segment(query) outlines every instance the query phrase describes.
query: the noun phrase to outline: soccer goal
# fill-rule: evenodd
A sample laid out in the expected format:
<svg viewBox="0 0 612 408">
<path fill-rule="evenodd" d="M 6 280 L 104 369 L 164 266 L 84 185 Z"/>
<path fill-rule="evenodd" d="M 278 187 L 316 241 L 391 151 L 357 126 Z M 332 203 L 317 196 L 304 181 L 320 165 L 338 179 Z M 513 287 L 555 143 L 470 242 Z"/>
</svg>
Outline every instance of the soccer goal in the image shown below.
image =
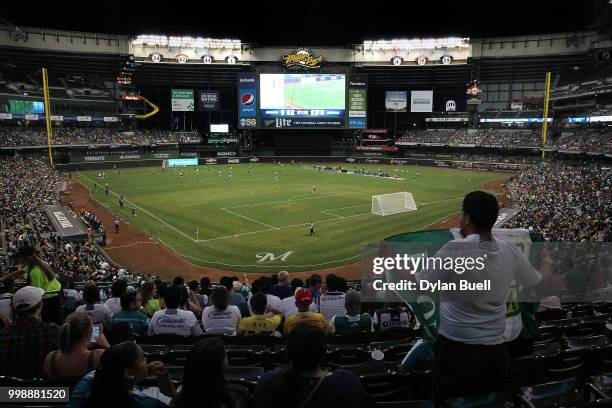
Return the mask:
<svg viewBox="0 0 612 408">
<path fill-rule="evenodd" d="M 409 192 L 398 192 L 394 193 L 372 196 L 372 214 L 384 216 L 418 210 L 412 194 Z"/>
</svg>

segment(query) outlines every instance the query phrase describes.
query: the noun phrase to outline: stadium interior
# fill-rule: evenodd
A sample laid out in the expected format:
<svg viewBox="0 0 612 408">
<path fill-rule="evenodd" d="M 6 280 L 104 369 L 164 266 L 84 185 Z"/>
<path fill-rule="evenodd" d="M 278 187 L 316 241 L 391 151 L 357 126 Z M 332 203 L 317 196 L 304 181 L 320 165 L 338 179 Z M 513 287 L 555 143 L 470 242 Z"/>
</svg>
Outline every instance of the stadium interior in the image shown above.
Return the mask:
<svg viewBox="0 0 612 408">
<path fill-rule="evenodd" d="M 488 38 L 378 39 L 342 46 L 291 47 L 195 36 L 95 33 L 21 26 L 0 19 L 0 406 L 68 407 L 387 407 L 612 407 L 612 299 L 612 198 L 612 2 L 606 16 L 584 30 Z M 399 244 L 423 242 L 447 244 L 462 237 L 467 225 L 476 225 L 474 236 L 518 243 L 523 257 L 549 289 L 539 298 L 519 301 L 519 292 L 528 289 L 517 276 L 499 302 L 497 327 L 482 303 L 442 302 L 439 294 L 411 298 L 397 291 L 380 298 L 373 294 L 368 261 Z M 488 197 L 494 199 L 495 218 L 484 230 L 479 223 Z M 541 264 L 532 261 L 537 244 L 550 245 Z M 476 211 L 470 206 L 473 190 L 483 190 Z M 481 340 L 497 329 L 499 341 Z"/>
</svg>

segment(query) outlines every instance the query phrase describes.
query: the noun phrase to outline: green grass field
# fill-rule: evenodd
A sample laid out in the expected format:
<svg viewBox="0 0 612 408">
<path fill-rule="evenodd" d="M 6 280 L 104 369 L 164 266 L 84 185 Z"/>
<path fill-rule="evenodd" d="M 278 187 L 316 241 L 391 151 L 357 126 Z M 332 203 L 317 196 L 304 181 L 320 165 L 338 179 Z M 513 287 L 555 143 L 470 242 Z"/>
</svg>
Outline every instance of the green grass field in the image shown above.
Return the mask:
<svg viewBox="0 0 612 408">
<path fill-rule="evenodd" d="M 405 180 L 394 180 L 365 176 L 319 172 L 307 167 L 271 164 L 233 165 L 233 181 L 228 182 L 229 165 L 205 166 L 185 168 L 183 177 L 169 169 L 162 173 L 160 168 L 139 168 L 107 171 L 106 179 L 97 180 L 98 171 L 78 172 L 78 179 L 92 191 L 94 180 L 102 186 L 108 181 L 111 193 L 107 198 L 100 186 L 94 194 L 95 199 L 149 235 L 157 238 L 194 263 L 228 270 L 261 272 L 285 269 L 291 271 L 312 270 L 338 266 L 359 261 L 363 247 L 397 233 L 428 229 L 458 212 L 463 197 L 467 192 L 481 188 L 482 183 L 508 178 L 509 174 L 407 166 L 364 166 L 370 168 L 384 167 L 389 174 L 397 174 Z M 418 206 L 417 211 L 381 217 L 371 214 L 371 195 L 411 191 Z M 118 194 L 123 194 L 127 201 L 124 209 L 119 209 Z M 315 222 L 316 236 L 309 236 L 309 224 Z M 133 203 L 137 208 L 137 217 L 128 214 Z M 344 163 L 350 171 L 354 166 Z M 312 186 L 316 186 L 316 193 L 312 193 Z"/>
<path fill-rule="evenodd" d="M 340 80 L 330 80 L 313 83 L 284 83 L 284 100 L 287 107 L 309 109 L 344 109 L 345 104 L 344 81 Z"/>
</svg>

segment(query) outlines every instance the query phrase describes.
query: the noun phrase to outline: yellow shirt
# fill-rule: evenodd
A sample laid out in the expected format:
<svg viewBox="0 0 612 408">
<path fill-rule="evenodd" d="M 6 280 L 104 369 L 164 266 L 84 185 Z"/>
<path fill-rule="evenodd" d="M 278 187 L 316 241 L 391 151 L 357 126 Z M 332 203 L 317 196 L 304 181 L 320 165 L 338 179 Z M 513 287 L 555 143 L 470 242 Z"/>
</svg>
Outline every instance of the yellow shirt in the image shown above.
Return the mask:
<svg viewBox="0 0 612 408">
<path fill-rule="evenodd" d="M 322 330 L 327 331 L 327 322 L 325 318 L 321 313 L 309 312 L 300 312 L 285 319 L 284 329 L 285 335 L 288 335 L 295 326 L 299 324 L 308 324 L 317 326 L 321 328 Z"/>
<path fill-rule="evenodd" d="M 50 298 L 56 296 L 58 296 L 61 289 L 61 285 L 59 281 L 55 278 L 53 280 L 49 281 L 46 275 L 39 265 L 35 265 L 29 272 L 30 281 L 31 286 L 37 287 L 42 289 L 46 292 L 43 296 L 44 299 Z"/>
<path fill-rule="evenodd" d="M 240 321 L 239 326 L 240 333 L 245 335 L 262 334 L 272 334 L 276 329 L 280 323 L 281 319 L 280 315 L 275 315 L 271 317 L 266 317 L 263 315 L 257 315 L 253 316 L 244 318 Z"/>
</svg>

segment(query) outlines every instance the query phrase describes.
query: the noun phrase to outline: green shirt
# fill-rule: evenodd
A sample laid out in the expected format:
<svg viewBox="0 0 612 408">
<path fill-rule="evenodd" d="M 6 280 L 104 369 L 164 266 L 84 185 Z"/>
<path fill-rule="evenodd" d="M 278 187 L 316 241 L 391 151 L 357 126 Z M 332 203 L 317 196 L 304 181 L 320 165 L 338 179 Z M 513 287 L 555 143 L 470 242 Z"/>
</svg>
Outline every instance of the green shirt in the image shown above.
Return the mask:
<svg viewBox="0 0 612 408">
<path fill-rule="evenodd" d="M 29 274 L 30 282 L 31 286 L 37 287 L 42 289 L 46 292 L 43 297 L 44 299 L 53 297 L 58 295 L 61 289 L 61 285 L 59 281 L 55 278 L 49 281 L 46 275 L 40 266 L 36 265 L 30 269 Z"/>
<path fill-rule="evenodd" d="M 149 317 L 143 313 L 137 311 L 125 310 L 120 310 L 114 314 L 111 323 L 114 324 L 122 321 L 127 322 L 130 326 L 134 335 L 139 336 L 146 334 L 148 328 L 149 322 Z"/>
<path fill-rule="evenodd" d="M 345 316 L 334 316 L 330 321 L 330 325 L 333 331 L 337 335 L 350 335 L 364 333 L 369 333 L 373 332 L 373 325 L 372 318 L 369 314 L 366 313 L 354 316 L 343 315 Z"/>
</svg>

